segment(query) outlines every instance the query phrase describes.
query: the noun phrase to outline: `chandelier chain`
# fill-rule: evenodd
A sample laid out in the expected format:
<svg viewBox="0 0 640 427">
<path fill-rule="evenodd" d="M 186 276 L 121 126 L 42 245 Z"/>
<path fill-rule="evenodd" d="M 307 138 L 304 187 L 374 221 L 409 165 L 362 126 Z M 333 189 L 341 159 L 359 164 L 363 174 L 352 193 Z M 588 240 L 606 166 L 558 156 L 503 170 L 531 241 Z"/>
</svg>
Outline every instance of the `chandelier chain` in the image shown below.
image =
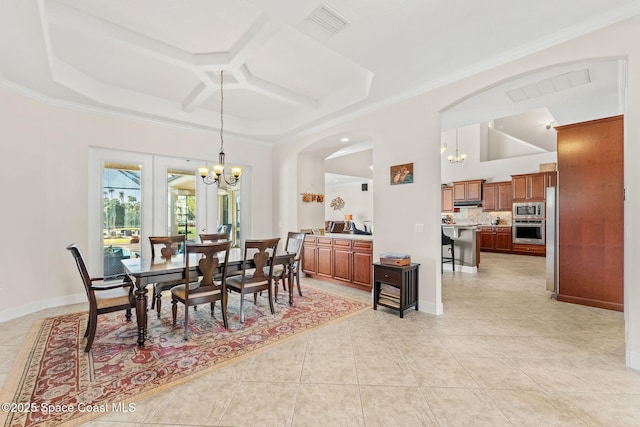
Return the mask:
<svg viewBox="0 0 640 427">
<path fill-rule="evenodd" d="M 223 70 L 221 70 L 220 73 L 220 133 L 221 147 L 221 151 L 223 151 L 224 144 L 223 137 L 224 120 L 223 111 L 224 100 L 223 83 Z"/>
<path fill-rule="evenodd" d="M 242 168 L 235 166 L 230 168 L 232 173 L 228 175 L 225 171 L 224 134 L 224 70 L 220 70 L 220 149 L 218 163 L 213 165 L 212 169 L 205 167 L 198 168 L 201 177 L 204 183 L 208 185 L 215 184 L 219 186 L 224 182 L 228 186 L 234 186 L 238 184 L 242 172 Z"/>
</svg>

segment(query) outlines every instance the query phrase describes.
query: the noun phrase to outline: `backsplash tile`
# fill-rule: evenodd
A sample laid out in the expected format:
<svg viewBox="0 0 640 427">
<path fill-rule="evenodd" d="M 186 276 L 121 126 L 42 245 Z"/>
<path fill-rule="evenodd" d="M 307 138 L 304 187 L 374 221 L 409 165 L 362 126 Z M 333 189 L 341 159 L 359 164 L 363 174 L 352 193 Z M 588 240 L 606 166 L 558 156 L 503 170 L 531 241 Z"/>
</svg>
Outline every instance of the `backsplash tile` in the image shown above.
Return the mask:
<svg viewBox="0 0 640 427">
<path fill-rule="evenodd" d="M 491 225 L 492 219 L 499 218 L 500 220 L 498 225 L 502 225 L 511 226 L 512 222 L 512 213 L 507 211 L 501 212 L 484 212 L 481 207 L 470 207 L 466 208 L 460 208 L 459 212 L 456 212 L 452 214 L 442 214 L 443 218 L 449 217 L 450 220 L 457 224 L 474 224 Z"/>
</svg>

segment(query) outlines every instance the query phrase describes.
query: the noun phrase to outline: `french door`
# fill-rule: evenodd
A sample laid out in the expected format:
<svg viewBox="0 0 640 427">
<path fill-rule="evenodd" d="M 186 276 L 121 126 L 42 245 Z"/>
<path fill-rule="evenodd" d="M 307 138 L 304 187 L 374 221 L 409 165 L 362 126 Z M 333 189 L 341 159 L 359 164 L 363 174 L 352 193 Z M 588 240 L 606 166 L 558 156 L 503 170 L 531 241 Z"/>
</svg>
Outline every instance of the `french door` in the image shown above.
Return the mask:
<svg viewBox="0 0 640 427">
<path fill-rule="evenodd" d="M 175 158 L 96 148 L 91 148 L 89 162 L 89 247 L 90 273 L 94 276 L 113 276 L 123 272 L 121 260 L 125 258 L 150 256 L 149 236 L 184 235 L 188 241 L 199 241 L 199 233 L 215 233 L 220 227 L 230 223 L 229 232 L 236 243 L 240 241 L 240 213 L 241 187 L 226 189 L 204 184 L 196 171 L 196 166 L 208 163 L 201 160 Z"/>
</svg>

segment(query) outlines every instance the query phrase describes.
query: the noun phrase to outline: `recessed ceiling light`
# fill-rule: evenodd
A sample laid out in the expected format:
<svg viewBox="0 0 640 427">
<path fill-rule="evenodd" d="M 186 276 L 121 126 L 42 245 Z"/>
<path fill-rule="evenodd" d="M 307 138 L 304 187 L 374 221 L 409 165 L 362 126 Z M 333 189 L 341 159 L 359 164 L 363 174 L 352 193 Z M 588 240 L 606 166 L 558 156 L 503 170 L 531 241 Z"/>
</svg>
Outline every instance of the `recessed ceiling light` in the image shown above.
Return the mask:
<svg viewBox="0 0 640 427">
<path fill-rule="evenodd" d="M 344 137 L 339 140 L 342 142 L 349 142 L 349 138 L 345 137 Z"/>
</svg>

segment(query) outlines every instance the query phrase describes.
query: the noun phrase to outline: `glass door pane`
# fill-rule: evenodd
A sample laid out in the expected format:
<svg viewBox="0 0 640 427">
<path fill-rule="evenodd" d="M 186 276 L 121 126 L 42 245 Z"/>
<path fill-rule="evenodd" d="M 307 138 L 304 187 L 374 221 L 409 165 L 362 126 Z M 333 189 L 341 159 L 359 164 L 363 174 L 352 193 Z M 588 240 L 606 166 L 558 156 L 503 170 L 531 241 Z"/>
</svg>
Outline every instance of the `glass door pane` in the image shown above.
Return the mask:
<svg viewBox="0 0 640 427">
<path fill-rule="evenodd" d="M 229 186 L 222 183 L 218 189 L 218 228 L 220 232 L 228 232 L 232 243 L 232 247 L 239 247 L 241 240 L 241 229 L 240 225 L 241 211 L 241 196 L 240 186 Z"/>
<path fill-rule="evenodd" d="M 168 235 L 185 235 L 188 241 L 198 241 L 198 236 L 196 220 L 196 211 L 197 207 L 196 192 L 196 176 L 195 171 L 190 171 L 171 169 L 167 169 L 167 205 L 168 209 L 167 214 Z"/>
<path fill-rule="evenodd" d="M 141 205 L 141 166 L 133 165 L 114 163 L 105 163 L 103 169 L 103 267 L 104 277 L 110 277 L 125 273 L 121 261 L 122 259 L 140 256 Z"/>
</svg>

